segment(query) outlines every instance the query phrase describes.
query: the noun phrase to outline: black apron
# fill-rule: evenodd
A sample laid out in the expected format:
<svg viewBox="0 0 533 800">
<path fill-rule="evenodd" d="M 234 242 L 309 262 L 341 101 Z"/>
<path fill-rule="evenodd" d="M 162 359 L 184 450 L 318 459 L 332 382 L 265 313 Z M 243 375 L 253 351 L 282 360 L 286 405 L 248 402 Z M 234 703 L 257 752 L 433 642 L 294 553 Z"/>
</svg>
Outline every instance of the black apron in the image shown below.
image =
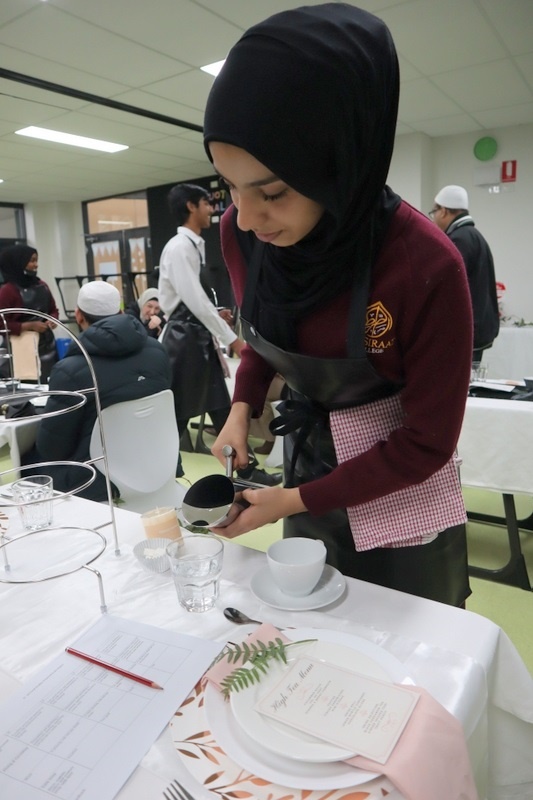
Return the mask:
<svg viewBox="0 0 533 800">
<path fill-rule="evenodd" d="M 40 362 L 40 380 L 43 384 L 47 382 L 53 365 L 58 361 L 58 357 L 53 330 L 49 328 L 39 334 L 38 351 Z M 41 282 L 25 288 L 17 286 L 21 296 L 23 308 L 40 312 L 50 314 L 50 290 Z M 36 315 L 25 315 L 25 321 L 43 321 L 42 318 Z"/>
<path fill-rule="evenodd" d="M 171 362 L 172 380 L 176 418 L 181 421 L 207 412 L 231 407 L 231 402 L 221 364 L 210 332 L 187 307 L 184 303 L 180 303 L 171 315 L 164 329 L 162 341 Z"/>
<path fill-rule="evenodd" d="M 285 486 L 295 487 L 329 473 L 338 465 L 329 425 L 329 411 L 363 405 L 399 392 L 401 386 L 381 377 L 368 360 L 365 347 L 365 322 L 370 283 L 370 266 L 355 277 L 352 290 L 350 317 L 354 322 L 348 333 L 348 357 L 344 359 L 321 359 L 284 351 L 264 339 L 250 323 L 265 245 L 256 245 L 251 259 L 241 312 L 243 336 L 247 342 L 273 369 L 285 377 L 290 397 L 276 408 L 280 414 L 271 425 L 273 432 L 284 437 Z M 300 536 L 323 540 L 328 550 L 327 562 L 346 575 L 454 605 L 461 605 L 470 593 L 467 570 L 465 525 L 456 526 L 442 533 L 432 543 L 400 548 L 377 548 L 370 551 L 356 552 L 345 509 L 336 509 L 320 516 L 313 516 L 307 512 L 284 518 L 283 537 Z"/>
</svg>

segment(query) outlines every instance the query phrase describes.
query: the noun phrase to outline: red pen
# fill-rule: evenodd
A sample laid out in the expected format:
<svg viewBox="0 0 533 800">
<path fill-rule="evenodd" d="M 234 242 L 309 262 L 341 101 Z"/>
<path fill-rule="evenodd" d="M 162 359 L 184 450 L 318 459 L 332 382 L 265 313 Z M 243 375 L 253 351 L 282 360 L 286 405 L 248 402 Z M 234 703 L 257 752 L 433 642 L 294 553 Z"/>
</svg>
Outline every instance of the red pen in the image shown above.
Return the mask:
<svg viewBox="0 0 533 800">
<path fill-rule="evenodd" d="M 68 646 L 64 651 L 84 660 L 125 677 L 148 686 L 152 688 L 162 690 L 163 687 L 151 680 L 128 671 L 89 655 Z"/>
</svg>

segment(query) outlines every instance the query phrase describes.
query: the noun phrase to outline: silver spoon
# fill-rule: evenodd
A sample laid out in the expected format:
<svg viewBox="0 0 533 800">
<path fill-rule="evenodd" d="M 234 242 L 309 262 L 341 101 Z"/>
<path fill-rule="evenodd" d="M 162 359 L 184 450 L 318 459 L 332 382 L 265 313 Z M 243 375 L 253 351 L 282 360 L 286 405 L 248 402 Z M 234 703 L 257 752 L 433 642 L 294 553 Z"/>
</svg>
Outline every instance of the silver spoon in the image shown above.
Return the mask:
<svg viewBox="0 0 533 800">
<path fill-rule="evenodd" d="M 230 607 L 225 608 L 223 612 L 225 617 L 232 622 L 239 624 L 262 624 L 262 622 L 251 618 L 246 615 L 242 612 L 237 609 Z"/>
</svg>

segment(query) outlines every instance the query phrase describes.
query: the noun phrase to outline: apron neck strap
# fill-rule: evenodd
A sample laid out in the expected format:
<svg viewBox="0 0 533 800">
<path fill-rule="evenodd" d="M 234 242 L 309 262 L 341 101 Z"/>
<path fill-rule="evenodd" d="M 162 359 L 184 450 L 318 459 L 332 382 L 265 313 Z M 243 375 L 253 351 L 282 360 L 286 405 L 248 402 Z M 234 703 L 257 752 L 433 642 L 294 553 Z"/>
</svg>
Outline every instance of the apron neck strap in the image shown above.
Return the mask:
<svg viewBox="0 0 533 800">
<path fill-rule="evenodd" d="M 370 286 L 371 269 L 370 264 L 370 248 L 369 246 L 357 261 L 361 266 L 354 275 L 351 290 L 347 346 L 347 353 L 350 358 L 366 358 L 365 337 L 366 316 Z M 249 264 L 241 311 L 241 317 L 253 325 L 253 313 L 257 295 L 257 288 L 266 245 L 262 242 L 255 242 Z"/>
</svg>

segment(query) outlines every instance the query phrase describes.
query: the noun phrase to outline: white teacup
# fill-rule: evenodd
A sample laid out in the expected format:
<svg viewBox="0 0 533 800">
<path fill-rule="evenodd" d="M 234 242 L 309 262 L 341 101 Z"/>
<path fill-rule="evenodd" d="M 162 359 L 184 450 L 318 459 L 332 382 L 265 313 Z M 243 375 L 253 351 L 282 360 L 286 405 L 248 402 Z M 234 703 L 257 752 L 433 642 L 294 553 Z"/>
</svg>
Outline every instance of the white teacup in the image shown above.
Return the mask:
<svg viewBox="0 0 533 800">
<path fill-rule="evenodd" d="M 310 594 L 318 583 L 323 572 L 327 553 L 324 543 L 319 540 L 315 540 L 304 537 L 292 537 L 274 542 L 267 550 L 267 560 L 271 575 L 277 586 L 284 594 L 295 597 L 302 597 Z"/>
</svg>

